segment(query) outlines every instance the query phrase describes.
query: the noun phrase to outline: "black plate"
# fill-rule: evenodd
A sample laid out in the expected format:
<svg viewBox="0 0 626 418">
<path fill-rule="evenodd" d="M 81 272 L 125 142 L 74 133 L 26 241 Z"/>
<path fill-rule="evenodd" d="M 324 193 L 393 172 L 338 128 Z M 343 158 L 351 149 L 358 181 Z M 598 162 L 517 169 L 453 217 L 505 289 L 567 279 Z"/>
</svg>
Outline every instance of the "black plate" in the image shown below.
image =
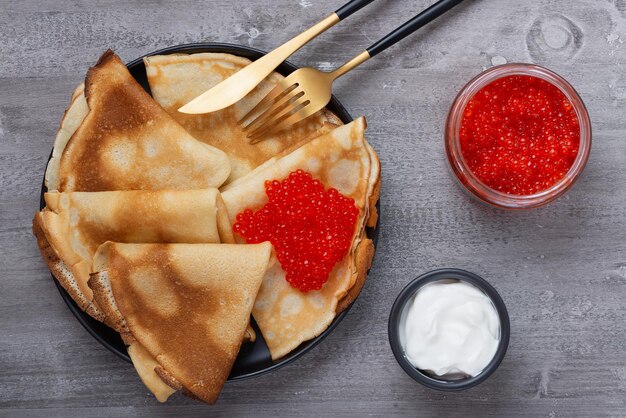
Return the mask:
<svg viewBox="0 0 626 418">
<path fill-rule="evenodd" d="M 350 309 L 351 305 L 338 315 L 326 330 L 317 337 L 303 343 L 284 357 L 276 361 L 272 361 L 268 348 L 256 323 L 252 320 L 252 325 L 257 335 L 257 340 L 253 343 L 243 344 L 232 370 L 228 380 L 239 380 L 260 375 L 277 369 L 293 361 L 309 351 L 335 329 Z M 126 361 L 130 362 L 125 345 L 117 332 L 91 317 L 79 308 L 62 286 L 55 280 L 57 287 L 69 309 L 88 332 L 108 349 Z M 204 52 L 227 53 L 244 57 L 255 60 L 267 53 L 257 49 L 238 45 L 221 43 L 202 43 L 182 45 L 159 50 L 146 55 L 159 55 L 175 53 L 200 53 Z M 143 58 L 143 56 L 127 64 L 129 71 L 145 90 L 150 93 Z M 327 108 L 334 113 L 346 124 L 354 119 L 333 95 Z M 299 68 L 289 62 L 285 62 L 276 69 L 285 76 Z M 378 227 L 366 229 L 367 235 L 377 245 Z M 40 209 L 45 206 L 43 196 L 47 189 L 42 185 Z M 380 212 L 378 203 L 377 207 Z"/>
</svg>

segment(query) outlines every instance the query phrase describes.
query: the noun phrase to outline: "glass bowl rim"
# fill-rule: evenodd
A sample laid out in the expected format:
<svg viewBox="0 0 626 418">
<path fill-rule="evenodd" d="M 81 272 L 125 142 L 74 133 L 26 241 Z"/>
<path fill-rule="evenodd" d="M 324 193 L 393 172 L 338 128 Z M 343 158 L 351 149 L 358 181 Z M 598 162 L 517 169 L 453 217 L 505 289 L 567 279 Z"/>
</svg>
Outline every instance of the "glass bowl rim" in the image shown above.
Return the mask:
<svg viewBox="0 0 626 418">
<path fill-rule="evenodd" d="M 451 106 L 447 116 L 444 136 L 446 153 L 451 169 L 461 184 L 470 192 L 481 200 L 498 207 L 509 209 L 527 209 L 542 206 L 554 200 L 564 194 L 576 181 L 584 169 L 589 158 L 592 142 L 591 122 L 587 109 L 579 94 L 569 82 L 553 71 L 535 64 L 519 63 L 508 63 L 487 69 L 471 79 L 458 93 Z M 459 132 L 463 111 L 471 98 L 482 88 L 495 80 L 512 75 L 521 75 L 538 77 L 550 83 L 559 89 L 571 102 L 579 120 L 580 132 L 580 140 L 579 151 L 573 164 L 563 178 L 550 187 L 537 193 L 529 195 L 513 195 L 494 190 L 479 180 L 468 167 L 460 150 Z"/>
</svg>

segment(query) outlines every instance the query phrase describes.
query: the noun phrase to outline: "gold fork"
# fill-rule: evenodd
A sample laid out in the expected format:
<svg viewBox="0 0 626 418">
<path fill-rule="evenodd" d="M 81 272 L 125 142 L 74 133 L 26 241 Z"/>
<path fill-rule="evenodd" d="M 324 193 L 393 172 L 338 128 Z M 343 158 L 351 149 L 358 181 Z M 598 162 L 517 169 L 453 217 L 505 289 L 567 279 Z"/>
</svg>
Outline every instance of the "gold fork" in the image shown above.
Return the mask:
<svg viewBox="0 0 626 418">
<path fill-rule="evenodd" d="M 230 106 L 244 97 L 260 83 L 277 67 L 291 55 L 320 34 L 372 2 L 374 0 L 350 0 L 336 11 L 313 26 L 242 69 L 192 100 L 180 108 L 179 112 L 191 114 L 201 114 L 213 112 Z"/>
<path fill-rule="evenodd" d="M 239 121 L 252 144 L 256 143 L 271 135 L 275 134 L 296 123 L 314 114 L 325 107 L 332 97 L 332 83 L 339 77 L 391 46 L 465 0 L 440 0 L 407 22 L 384 37 L 340 67 L 331 72 L 326 72 L 308 67 L 302 68 L 294 72 L 284 79 Z"/>
</svg>

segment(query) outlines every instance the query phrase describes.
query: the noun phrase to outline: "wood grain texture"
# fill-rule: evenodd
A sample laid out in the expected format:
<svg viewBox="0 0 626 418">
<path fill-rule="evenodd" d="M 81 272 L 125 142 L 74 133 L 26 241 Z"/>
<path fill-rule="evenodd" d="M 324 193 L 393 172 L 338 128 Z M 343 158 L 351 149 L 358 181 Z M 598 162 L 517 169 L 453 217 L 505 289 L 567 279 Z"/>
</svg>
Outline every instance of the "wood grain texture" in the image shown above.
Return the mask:
<svg viewBox="0 0 626 418">
<path fill-rule="evenodd" d="M 197 41 L 222 41 L 270 49 L 338 7 L 343 0 L 141 1 L 0 0 L 0 341 L 0 416 L 181 416 L 208 413 L 231 416 L 333 415 L 542 416 L 626 416 L 626 208 L 626 2 L 618 0 L 471 0 L 339 81 L 334 92 L 353 114 L 368 117 L 368 136 L 383 164 L 382 223 L 379 245 L 371 275 L 353 309 L 332 335 L 304 358 L 269 375 L 228 385 L 214 409 L 178 395 L 161 406 L 140 383 L 133 369 L 101 346 L 83 330 L 64 305 L 38 253 L 29 225 L 37 207 L 42 176 L 56 130 L 74 87 L 104 50 L 111 47 L 127 61 L 159 48 Z M 594 142 L 590 161 L 582 178 L 567 195 L 545 208 L 514 214 L 489 208 L 472 201 L 452 179 L 443 152 L 443 123 L 452 99 L 465 82 L 486 67 L 503 62 L 536 62 L 561 73 L 577 88 L 588 107 L 593 122 Z M 448 394 L 428 390 L 411 381 L 395 362 L 387 341 L 386 320 L 395 296 L 409 280 L 426 271 L 443 266 L 465 268 L 487 278 L 501 293 L 510 311 L 512 333 L 509 351 L 499 370 L 481 386 L 462 393 Z M 431 2 L 378 0 L 292 57 L 294 63 L 328 69 L 338 65 Z"/>
</svg>

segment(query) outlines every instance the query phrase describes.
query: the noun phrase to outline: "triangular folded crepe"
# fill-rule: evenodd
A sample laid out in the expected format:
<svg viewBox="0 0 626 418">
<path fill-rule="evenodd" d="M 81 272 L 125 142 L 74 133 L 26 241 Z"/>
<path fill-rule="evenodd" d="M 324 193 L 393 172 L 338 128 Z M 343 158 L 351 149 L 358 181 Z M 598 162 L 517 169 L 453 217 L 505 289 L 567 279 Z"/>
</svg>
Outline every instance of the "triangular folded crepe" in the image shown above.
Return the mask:
<svg viewBox="0 0 626 418">
<path fill-rule="evenodd" d="M 240 177 L 283 150 L 328 131 L 328 122 L 338 125 L 342 124 L 338 117 L 328 111 L 322 111 L 274 137 L 270 137 L 257 144 L 251 145 L 237 122 L 249 111 L 284 77 L 274 72 L 256 87 L 252 92 L 232 106 L 217 112 L 201 115 L 192 115 L 180 113 L 176 110 L 189 101 L 249 64 L 250 60 L 245 58 L 223 53 L 199 53 L 190 55 L 178 54 L 144 57 L 148 79 L 154 99 L 195 138 L 226 152 L 231 160 L 232 171 L 227 183 Z"/>
<path fill-rule="evenodd" d="M 273 358 L 280 358 L 305 341 L 315 337 L 327 328 L 337 313 L 349 305 L 357 296 L 362 286 L 373 255 L 373 244 L 365 235 L 364 229 L 367 224 L 372 225 L 376 222 L 375 206 L 380 186 L 380 165 L 376 155 L 363 136 L 366 125 L 363 117 L 349 124 L 338 128 L 305 144 L 291 153 L 272 159 L 255 170 L 224 188 L 223 197 L 233 224 L 237 214 L 247 209 L 257 210 L 267 202 L 264 185 L 265 180 L 282 180 L 298 168 L 309 172 L 327 187 L 333 187 L 343 194 L 352 198 L 360 211 L 350 253 L 335 266 L 322 290 L 303 293 L 289 285 L 285 278 L 285 273 L 278 263 L 266 274 L 253 310 L 253 315 L 261 330 Z"/>
<path fill-rule="evenodd" d="M 141 190 L 172 189 L 194 189 L 220 186 L 230 174 L 230 163 L 224 152 L 194 139 L 152 99 L 134 79 L 120 59 L 110 49 L 100 59 L 96 66 L 88 70 L 84 90 L 85 101 L 81 94 L 81 85 L 75 92 L 56 139 L 52 158 L 46 175 L 48 190 L 73 191 Z"/>
<path fill-rule="evenodd" d="M 46 208 L 34 216 L 33 228 L 43 255 L 56 278 L 82 309 L 99 320 L 103 315 L 92 301 L 92 293 L 87 284 L 93 256 L 98 246 L 108 240 L 134 243 L 151 242 L 207 243 L 234 242 L 227 213 L 219 192 L 215 188 L 184 191 L 133 191 L 45 193 Z"/>
<path fill-rule="evenodd" d="M 181 389 L 187 394 L 212 404 L 216 401 L 237 356 L 256 295 L 270 260 L 271 246 L 268 242 L 254 245 L 202 244 L 128 244 L 106 243 L 99 248 L 94 260 L 94 272 L 89 282 L 98 303 L 106 314 L 105 321 L 121 333 L 140 377 L 161 402 L 175 390 Z"/>
</svg>

